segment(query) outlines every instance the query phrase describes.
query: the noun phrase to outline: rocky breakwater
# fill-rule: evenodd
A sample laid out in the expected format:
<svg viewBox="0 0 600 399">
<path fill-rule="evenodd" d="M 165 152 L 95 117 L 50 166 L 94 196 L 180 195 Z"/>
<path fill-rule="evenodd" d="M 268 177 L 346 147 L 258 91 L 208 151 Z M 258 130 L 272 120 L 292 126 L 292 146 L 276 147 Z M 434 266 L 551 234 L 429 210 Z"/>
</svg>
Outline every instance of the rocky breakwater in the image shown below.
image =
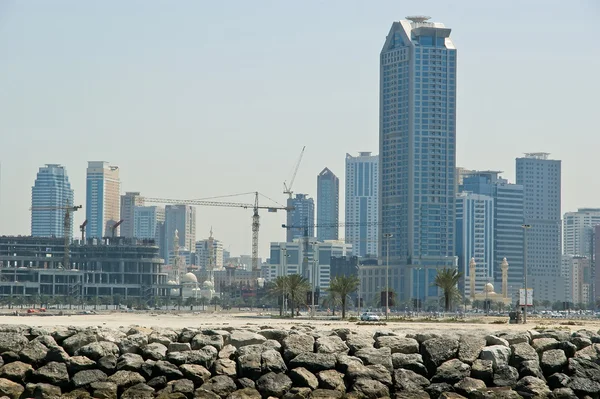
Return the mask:
<svg viewBox="0 0 600 399">
<path fill-rule="evenodd" d="M 198 398 L 206 399 L 315 398 L 394 398 L 398 399 L 443 398 L 600 398 L 600 334 L 584 330 L 573 333 L 561 331 L 531 331 L 483 336 L 469 335 L 403 334 L 401 330 L 382 330 L 374 333 L 347 329 L 317 330 L 310 326 L 296 326 L 288 330 L 251 326 L 239 329 L 225 327 L 180 329 L 132 327 L 119 329 L 59 327 L 50 329 L 5 325 L 0 327 L 0 397 L 17 398 Z"/>
</svg>

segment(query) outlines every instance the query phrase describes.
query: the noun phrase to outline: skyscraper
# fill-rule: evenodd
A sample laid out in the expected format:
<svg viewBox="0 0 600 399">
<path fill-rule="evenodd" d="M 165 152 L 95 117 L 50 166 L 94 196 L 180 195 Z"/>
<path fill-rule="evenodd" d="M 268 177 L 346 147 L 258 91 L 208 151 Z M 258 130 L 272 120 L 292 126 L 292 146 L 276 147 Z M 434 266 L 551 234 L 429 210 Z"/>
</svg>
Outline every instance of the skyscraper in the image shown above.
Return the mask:
<svg viewBox="0 0 600 399">
<path fill-rule="evenodd" d="M 576 212 L 568 212 L 564 214 L 563 221 L 563 254 L 567 255 L 584 256 L 592 259 L 593 251 L 594 227 L 600 224 L 600 209 L 594 208 L 581 208 Z"/>
<path fill-rule="evenodd" d="M 89 238 L 100 238 L 111 234 L 111 227 L 120 220 L 120 189 L 119 168 L 116 166 L 110 166 L 108 162 L 100 161 L 89 161 L 88 164 L 86 182 L 86 218 L 88 222 L 86 228 L 86 236 Z"/>
<path fill-rule="evenodd" d="M 514 296 L 522 286 L 523 280 L 523 263 L 524 247 L 523 238 L 524 210 L 523 205 L 524 197 L 523 186 L 511 183 L 499 176 L 500 171 L 470 171 L 463 173 L 461 185 L 459 187 L 459 192 L 468 192 L 481 195 L 492 196 L 494 200 L 494 279 L 497 288 L 501 282 L 501 265 L 503 258 L 506 258 L 509 264 L 507 280 L 509 297 L 514 298 Z"/>
<path fill-rule="evenodd" d="M 534 300 L 564 300 L 564 284 L 560 277 L 561 263 L 561 161 L 549 159 L 549 153 L 529 153 L 522 157 L 516 159 L 516 183 L 524 186 L 524 224 L 532 227 L 526 229 L 526 264 L 530 286 L 533 290 Z"/>
<path fill-rule="evenodd" d="M 450 37 L 451 30 L 440 23 L 429 22 L 429 17 L 417 16 L 393 23 L 380 55 L 380 201 L 380 216 L 379 247 L 381 256 L 386 256 L 388 242 L 390 263 L 400 266 L 402 284 L 397 284 L 401 298 L 415 297 L 417 290 L 427 296 L 438 296 L 438 291 L 432 284 L 438 268 L 455 265 L 455 235 L 456 99 L 456 49 Z"/>
<path fill-rule="evenodd" d="M 287 212 L 287 224 L 286 242 L 292 242 L 294 238 L 304 237 L 305 228 L 307 231 L 308 237 L 314 237 L 314 200 L 306 194 L 296 194 L 295 198 L 289 198 L 287 201 L 287 206 L 293 208 L 293 209 Z"/>
<path fill-rule="evenodd" d="M 379 177 L 379 159 L 377 155 L 373 155 L 369 152 L 360 152 L 357 157 L 346 154 L 345 201 L 345 242 L 352 244 L 353 254 L 363 258 L 368 255 L 377 256 L 378 252 L 378 235 Z"/>
<path fill-rule="evenodd" d="M 475 272 L 475 291 L 479 293 L 484 291 L 484 286 L 488 283 L 493 283 L 494 277 L 494 201 L 491 196 L 463 192 L 457 194 L 456 205 L 456 254 L 458 258 L 459 270 L 462 274 L 461 288 L 466 299 L 472 295 L 468 282 L 470 277 L 470 263 L 473 259 L 476 265 Z"/>
<path fill-rule="evenodd" d="M 48 164 L 39 169 L 32 191 L 32 201 L 31 232 L 32 236 L 39 237 L 64 237 L 65 233 L 64 228 L 64 219 L 66 210 L 62 209 L 38 209 L 45 208 L 63 207 L 73 205 L 73 191 L 70 184 L 65 167 L 57 164 Z M 72 218 L 68 233 L 72 237 Z"/>
<path fill-rule="evenodd" d="M 154 239 L 159 248 L 161 246 L 162 238 L 160 234 L 162 226 L 165 220 L 165 209 L 158 206 L 134 206 L 133 215 L 133 231 L 132 236 L 141 239 Z"/>
<path fill-rule="evenodd" d="M 324 168 L 317 177 L 317 241 L 332 240 L 337 240 L 339 228 L 339 179 L 329 168 Z"/>
<path fill-rule="evenodd" d="M 144 206 L 144 198 L 140 196 L 140 192 L 126 192 L 125 195 L 122 195 L 120 201 L 120 219 L 123 220 L 122 224 L 120 226 L 120 237 L 134 237 L 134 208 L 137 206 Z"/>
<path fill-rule="evenodd" d="M 165 218 L 164 235 L 161 241 L 162 246 L 161 251 L 164 260 L 168 260 L 174 249 L 174 239 L 176 229 L 179 239 L 179 247 L 180 251 L 185 249 L 193 252 L 195 250 L 196 228 L 196 209 L 192 206 L 180 204 L 181 205 L 167 205 L 165 208 Z"/>
</svg>

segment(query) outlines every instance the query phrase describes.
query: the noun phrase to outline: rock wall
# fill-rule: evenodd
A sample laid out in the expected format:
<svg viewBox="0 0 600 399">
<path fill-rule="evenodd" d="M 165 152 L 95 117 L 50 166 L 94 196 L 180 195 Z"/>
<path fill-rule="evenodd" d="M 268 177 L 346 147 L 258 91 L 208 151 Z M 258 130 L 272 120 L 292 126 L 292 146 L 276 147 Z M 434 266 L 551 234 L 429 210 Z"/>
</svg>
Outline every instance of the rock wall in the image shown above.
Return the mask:
<svg viewBox="0 0 600 399">
<path fill-rule="evenodd" d="M 132 327 L 119 329 L 59 327 L 46 329 L 23 326 L 0 325 L 0 397 L 16 398 L 200 398 L 204 399 L 317 398 L 508 398 L 598 398 L 600 394 L 600 334 L 584 330 L 573 333 L 561 331 L 532 331 L 484 336 L 442 336 L 434 334 L 404 334 L 400 331 L 382 330 L 372 333 L 340 329 L 319 331 L 310 326 L 296 326 L 288 330 L 278 330 L 267 327 L 204 329 L 185 328 L 181 329 Z"/>
</svg>

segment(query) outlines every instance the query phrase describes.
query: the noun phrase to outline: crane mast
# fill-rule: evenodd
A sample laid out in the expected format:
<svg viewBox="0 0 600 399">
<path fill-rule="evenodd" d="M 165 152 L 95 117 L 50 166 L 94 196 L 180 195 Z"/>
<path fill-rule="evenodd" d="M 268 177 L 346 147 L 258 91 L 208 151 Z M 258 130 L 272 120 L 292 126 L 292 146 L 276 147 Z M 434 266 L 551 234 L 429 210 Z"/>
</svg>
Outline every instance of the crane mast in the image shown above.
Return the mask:
<svg viewBox="0 0 600 399">
<path fill-rule="evenodd" d="M 289 198 L 292 198 L 293 190 L 292 192 L 292 187 L 294 183 L 300 164 L 306 147 L 304 145 L 299 156 L 294 168 L 293 173 L 288 186 L 286 182 L 284 180 L 284 189 L 283 193 L 288 194 Z"/>
</svg>

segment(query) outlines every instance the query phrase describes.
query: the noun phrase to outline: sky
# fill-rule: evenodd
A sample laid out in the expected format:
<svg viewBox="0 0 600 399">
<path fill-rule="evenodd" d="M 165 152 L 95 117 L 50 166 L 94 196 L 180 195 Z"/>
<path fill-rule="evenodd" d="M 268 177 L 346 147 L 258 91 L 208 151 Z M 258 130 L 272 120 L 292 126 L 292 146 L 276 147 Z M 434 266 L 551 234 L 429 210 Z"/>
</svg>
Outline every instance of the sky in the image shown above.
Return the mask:
<svg viewBox="0 0 600 399">
<path fill-rule="evenodd" d="M 30 234 L 31 189 L 39 167 L 47 163 L 65 164 L 75 193 L 75 203 L 85 205 L 85 171 L 88 160 L 104 160 L 120 167 L 122 191 L 138 191 L 149 197 L 195 199 L 257 191 L 284 204 L 283 182 L 289 179 L 303 145 L 306 149 L 293 189 L 316 197 L 316 175 L 326 166 L 340 177 L 340 220 L 344 220 L 344 154 L 378 150 L 379 54 L 392 23 L 409 15 L 427 15 L 451 28 L 458 54 L 457 167 L 502 170 L 505 177 L 514 182 L 515 158 L 527 152 L 550 152 L 553 159 L 563 160 L 562 212 L 584 207 L 600 207 L 600 189 L 596 177 L 596 162 L 600 140 L 598 124 L 600 83 L 600 3 L 596 0 L 408 1 L 320 0 L 292 1 L 106 0 L 99 2 L 71 0 L 1 0 L 0 11 L 0 234 Z M 197 209 L 197 239 L 208 237 L 210 228 L 234 255 L 251 253 L 251 210 L 201 207 Z M 261 213 L 260 255 L 267 258 L 270 241 L 285 241 L 285 214 Z M 79 211 L 74 219 L 78 225 L 85 219 L 85 211 Z M 250 203 L 252 195 L 235 198 Z M 263 198 L 261 204 L 274 204 Z"/>
</svg>

